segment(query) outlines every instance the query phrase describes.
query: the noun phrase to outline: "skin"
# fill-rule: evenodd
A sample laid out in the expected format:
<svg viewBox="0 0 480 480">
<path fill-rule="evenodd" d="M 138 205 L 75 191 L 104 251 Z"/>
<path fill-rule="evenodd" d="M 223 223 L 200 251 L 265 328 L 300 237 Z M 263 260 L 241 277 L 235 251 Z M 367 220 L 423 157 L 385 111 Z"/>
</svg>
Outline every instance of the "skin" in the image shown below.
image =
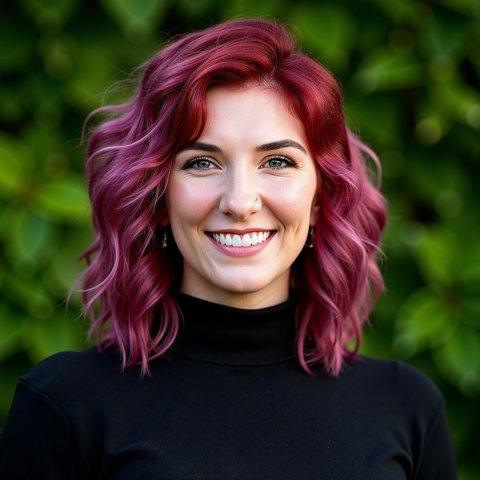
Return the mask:
<svg viewBox="0 0 480 480">
<path fill-rule="evenodd" d="M 207 92 L 208 119 L 207 126 L 196 144 L 177 153 L 165 195 L 165 206 L 161 213 L 161 226 L 170 223 L 175 240 L 184 259 L 184 272 L 180 288 L 181 292 L 216 303 L 246 309 L 262 308 L 278 304 L 288 299 L 291 265 L 304 247 L 310 226 L 315 226 L 318 210 L 317 176 L 313 156 L 309 150 L 303 124 L 289 112 L 281 98 L 273 91 L 258 87 L 235 89 L 220 87 Z M 212 233 L 229 232 L 240 234 L 255 231 L 271 231 L 271 236 L 261 247 L 219 247 L 212 238 Z M 240 248 L 251 249 L 247 256 L 233 256 Z"/>
</svg>

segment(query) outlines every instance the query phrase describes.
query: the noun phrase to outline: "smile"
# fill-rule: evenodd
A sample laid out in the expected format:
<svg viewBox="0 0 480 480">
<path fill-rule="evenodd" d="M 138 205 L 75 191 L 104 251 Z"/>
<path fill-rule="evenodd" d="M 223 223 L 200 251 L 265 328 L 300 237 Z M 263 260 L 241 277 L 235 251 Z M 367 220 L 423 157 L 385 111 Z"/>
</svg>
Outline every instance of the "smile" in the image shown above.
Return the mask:
<svg viewBox="0 0 480 480">
<path fill-rule="evenodd" d="M 269 238 L 272 232 L 270 231 L 265 231 L 263 232 L 254 232 L 248 233 L 244 235 L 232 234 L 220 234 L 212 233 L 211 236 L 216 242 L 222 245 L 237 247 L 249 247 L 253 245 L 261 244 Z"/>
</svg>

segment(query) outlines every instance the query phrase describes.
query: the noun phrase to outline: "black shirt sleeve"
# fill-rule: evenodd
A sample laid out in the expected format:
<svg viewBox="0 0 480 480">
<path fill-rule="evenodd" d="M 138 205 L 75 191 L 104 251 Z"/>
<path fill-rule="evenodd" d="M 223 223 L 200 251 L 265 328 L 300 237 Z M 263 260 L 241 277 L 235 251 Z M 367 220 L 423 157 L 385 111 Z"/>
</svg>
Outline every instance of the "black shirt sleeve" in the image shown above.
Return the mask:
<svg viewBox="0 0 480 480">
<path fill-rule="evenodd" d="M 28 479 L 43 480 L 73 480 L 80 479 L 80 469 L 75 440 L 69 421 L 57 405 L 45 394 L 24 381 L 20 380 L 17 386 L 12 406 L 6 421 L 0 437 L 0 478 L 12 480 Z"/>
<path fill-rule="evenodd" d="M 427 480 L 431 479 L 444 480 L 455 480 L 457 477 L 455 456 L 442 398 L 436 411 L 433 416 L 425 435 L 417 471 L 414 480 Z"/>
</svg>

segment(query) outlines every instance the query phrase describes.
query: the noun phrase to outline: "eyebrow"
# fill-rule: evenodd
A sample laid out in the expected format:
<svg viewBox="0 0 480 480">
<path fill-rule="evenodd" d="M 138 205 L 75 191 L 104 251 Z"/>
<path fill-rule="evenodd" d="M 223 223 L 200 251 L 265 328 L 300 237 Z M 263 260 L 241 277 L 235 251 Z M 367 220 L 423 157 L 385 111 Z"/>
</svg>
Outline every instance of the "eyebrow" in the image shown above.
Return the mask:
<svg viewBox="0 0 480 480">
<path fill-rule="evenodd" d="M 179 152 L 180 153 L 181 152 L 193 150 L 209 152 L 213 152 L 222 153 L 222 150 L 218 147 L 212 144 L 204 143 L 196 142 L 198 143 L 189 144 L 182 148 Z"/>
<path fill-rule="evenodd" d="M 256 152 L 264 152 L 288 147 L 295 148 L 301 151 L 305 154 L 307 154 L 306 149 L 302 145 L 295 141 L 289 139 L 285 139 L 264 144 L 257 146 L 255 149 Z M 181 152 L 193 150 L 201 151 L 210 152 L 222 153 L 222 151 L 218 146 L 211 144 L 198 142 L 196 143 L 190 144 L 181 149 L 179 153 Z"/>
<path fill-rule="evenodd" d="M 269 143 L 261 145 L 256 147 L 255 151 L 259 152 L 263 152 L 273 150 L 289 147 L 295 148 L 301 151 L 305 154 L 307 154 L 306 150 L 302 145 L 295 141 L 287 139 L 288 140 L 282 140 Z"/>
</svg>

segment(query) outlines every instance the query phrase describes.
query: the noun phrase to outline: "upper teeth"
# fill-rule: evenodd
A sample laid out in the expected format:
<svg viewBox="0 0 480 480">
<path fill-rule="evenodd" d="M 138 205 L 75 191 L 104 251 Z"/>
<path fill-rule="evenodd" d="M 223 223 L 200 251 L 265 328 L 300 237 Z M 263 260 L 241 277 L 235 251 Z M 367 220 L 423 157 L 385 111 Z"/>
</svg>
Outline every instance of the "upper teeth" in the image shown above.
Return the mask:
<svg viewBox="0 0 480 480">
<path fill-rule="evenodd" d="M 242 236 L 234 234 L 235 235 L 225 234 L 217 234 L 213 233 L 212 235 L 215 240 L 223 245 L 238 247 L 247 247 L 261 243 L 271 236 L 269 231 L 264 232 L 255 232 L 251 234 L 246 234 Z"/>
</svg>

